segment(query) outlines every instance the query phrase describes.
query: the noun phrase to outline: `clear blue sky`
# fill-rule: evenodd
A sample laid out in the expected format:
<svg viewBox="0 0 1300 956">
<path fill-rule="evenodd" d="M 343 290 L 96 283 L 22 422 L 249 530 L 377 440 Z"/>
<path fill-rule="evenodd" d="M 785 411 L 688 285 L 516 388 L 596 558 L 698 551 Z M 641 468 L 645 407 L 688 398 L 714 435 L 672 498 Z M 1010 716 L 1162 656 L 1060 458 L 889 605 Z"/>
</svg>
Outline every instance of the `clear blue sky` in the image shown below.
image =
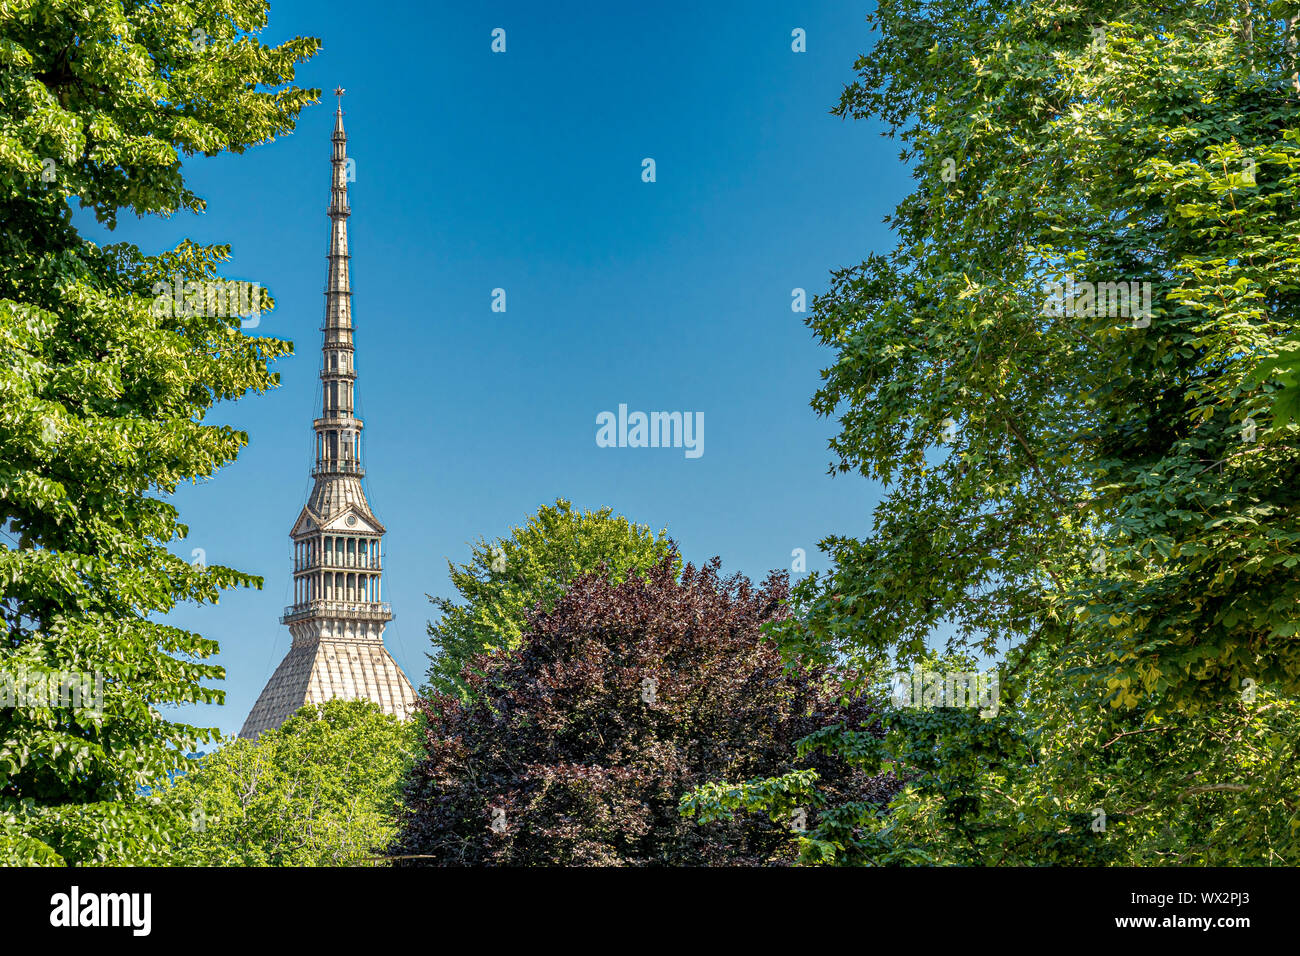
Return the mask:
<svg viewBox="0 0 1300 956">
<path fill-rule="evenodd" d="M 829 272 L 893 245 L 881 220 L 909 187 L 897 146 L 873 126 L 828 115 L 872 38 L 863 21 L 870 2 L 659 4 L 593 13 L 593 4 L 346 4 L 328 0 L 273 0 L 266 43 L 301 34 L 321 37 L 324 50 L 300 71 L 298 84 L 328 91 L 343 84 L 350 155 L 357 160 L 350 221 L 360 414 L 365 420 L 366 492 L 387 528 L 385 587 L 397 617 L 387 632 L 388 647 L 418 687 L 426 670 L 428 594 L 448 594 L 446 560 L 465 560 L 470 540 L 498 536 L 559 495 L 670 531 L 690 561 L 721 555 L 724 569 L 760 578 L 804 547 L 810 570 L 826 566 L 815 544 L 829 533 L 865 533 L 879 490 L 859 477 L 827 475 L 833 426 L 808 407 L 831 352 L 818 348 L 791 306 L 791 289 L 825 290 Z M 184 239 L 233 245 L 231 277 L 261 281 L 279 302 L 258 330 L 294 340 L 298 355 L 278 362 L 280 389 L 221 408 L 212 419 L 247 430 L 251 442 L 237 463 L 175 497 L 192 534 L 175 550 L 265 576 L 265 590 L 226 592 L 217 606 L 180 608 L 169 619 L 221 641 L 227 705 L 189 710 L 185 717 L 234 734 L 290 642 L 278 616 L 291 595 L 289 530 L 310 488 L 325 261 L 333 96 L 327 93 L 288 137 L 240 155 L 186 161 L 188 182 L 209 203 L 206 215 L 124 222 L 112 236 L 158 252 Z M 688 460 L 681 449 L 597 448 L 596 415 L 622 403 L 632 410 L 704 412 L 705 454 Z M 506 29 L 507 53 L 489 50 L 495 27 Z M 507 312 L 491 312 L 492 289 L 506 289 Z M 640 179 L 644 157 L 656 159 L 657 183 Z M 794 28 L 806 30 L 807 53 L 790 50 Z M 88 236 L 110 238 L 82 217 Z"/>
</svg>

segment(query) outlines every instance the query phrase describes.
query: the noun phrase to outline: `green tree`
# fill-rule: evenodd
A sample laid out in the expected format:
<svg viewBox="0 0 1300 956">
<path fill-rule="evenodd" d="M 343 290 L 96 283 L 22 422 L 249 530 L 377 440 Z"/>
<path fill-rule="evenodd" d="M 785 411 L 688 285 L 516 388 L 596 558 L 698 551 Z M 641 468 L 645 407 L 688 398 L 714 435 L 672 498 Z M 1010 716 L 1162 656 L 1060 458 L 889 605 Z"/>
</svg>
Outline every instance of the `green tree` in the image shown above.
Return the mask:
<svg viewBox="0 0 1300 956">
<path fill-rule="evenodd" d="M 473 546 L 469 563 L 458 565 L 448 561 L 450 579 L 461 600 L 429 597 L 442 616 L 427 627 L 434 650 L 426 679 L 434 691 L 463 695 L 468 691 L 462 675 L 463 668 L 478 654 L 517 647 L 529 613 L 537 606 L 549 611 L 575 577 L 601 569 L 616 584 L 631 574 L 643 574 L 669 554 L 674 554 L 674 570 L 681 567 L 673 544 L 663 529 L 656 535 L 645 525 L 634 524 L 611 510 L 575 512 L 569 500 L 557 499 L 554 505 L 543 506 L 520 527 L 512 528 L 509 535 L 492 541 L 482 539 Z"/>
<path fill-rule="evenodd" d="M 1019 707 L 994 719 L 954 708 L 886 708 L 869 728 L 842 721 L 799 740 L 799 755 L 833 754 L 864 773 L 898 772 L 903 786 L 886 809 L 869 801 L 841 799 L 812 773 L 802 772 L 729 784 L 716 782 L 697 788 L 682 802 L 685 810 L 707 821 L 744 812 L 775 816 L 793 801 L 820 811 L 800 843 L 800 863 L 843 865 L 1296 865 L 1299 860 L 1300 761 L 1293 744 L 1300 732 L 1300 702 L 1263 689 L 1231 706 L 1189 714 L 1156 716 L 1138 709 L 1115 711 L 1097 706 L 1097 693 L 1085 678 L 1062 679 L 1060 659 L 1051 667 L 1035 662 Z M 969 667 L 969 662 L 929 660 L 926 666 L 940 672 Z"/>
<path fill-rule="evenodd" d="M 924 840 L 931 857 L 964 862 L 1062 859 L 1056 833 L 1114 843 L 1099 860 L 1273 862 L 1296 823 L 1295 781 L 1295 693 L 1300 690 L 1300 538 L 1298 425 L 1270 420 L 1275 384 L 1263 384 L 1297 324 L 1295 212 L 1300 168 L 1294 6 L 1131 5 L 1026 0 L 967 3 L 883 0 L 869 20 L 881 32 L 835 112 L 885 122 L 918 182 L 891 219 L 898 247 L 835 274 L 807 323 L 836 356 L 812 405 L 842 426 L 832 445 L 839 470 L 875 477 L 888 486 L 868 537 L 828 539 L 835 570 L 797 588 L 795 616 L 774 630 L 789 655 L 812 660 L 845 657 L 869 674 L 892 659 L 908 667 L 938 634 L 951 652 L 1004 656 L 1002 713 L 988 722 L 929 713 L 930 739 L 906 733 L 895 748 L 919 775 L 898 809 L 922 822 L 947 821 L 945 853 Z M 906 829 L 864 821 L 827 841 L 843 848 L 868 831 L 904 838 Z M 1104 831 L 1082 826 L 1109 801 L 1111 825 Z"/>
<path fill-rule="evenodd" d="M 320 705 L 306 705 L 279 728 L 262 734 L 256 742 L 238 738 L 200 761 L 179 779 L 166 800 L 187 813 L 190 826 L 172 861 L 186 865 L 291 866 L 351 866 L 372 858 L 396 835 L 396 811 L 403 776 L 411 763 L 414 749 L 414 724 L 383 713 L 373 701 L 333 700 Z"/>
<path fill-rule="evenodd" d="M 299 37 L 272 48 L 257 42 L 268 12 L 263 0 L 164 0 L 148 4 L 107 0 L 16 0 L 0 8 L 0 423 L 0 641 L 0 675 L 10 680 L 67 672 L 103 676 L 103 707 L 71 707 L 28 696 L 0 710 L 0 859 L 9 862 L 126 862 L 169 845 L 168 822 L 137 798 L 137 788 L 159 784 L 184 763 L 184 754 L 216 733 L 162 717 L 163 705 L 221 701 L 223 693 L 204 684 L 224 672 L 208 662 L 216 643 L 156 620 L 180 601 L 213 602 L 224 587 L 257 585 L 260 579 L 220 566 L 188 562 L 166 548 L 188 530 L 165 498 L 182 482 L 204 479 L 235 458 L 247 435 L 202 421 L 212 406 L 277 384 L 267 362 L 290 351 L 287 341 L 242 335 L 240 317 L 221 313 L 184 283 L 214 280 L 230 249 L 183 244 L 172 252 L 149 257 L 126 243 L 101 247 L 79 235 L 72 221 L 71 196 L 110 228 L 123 208 L 138 215 L 205 208 L 182 180 L 181 156 L 242 150 L 292 130 L 298 112 L 319 94 L 291 86 L 296 64 L 314 54 L 319 41 Z M 180 309 L 154 309 L 155 283 L 179 283 L 189 293 Z"/>
</svg>

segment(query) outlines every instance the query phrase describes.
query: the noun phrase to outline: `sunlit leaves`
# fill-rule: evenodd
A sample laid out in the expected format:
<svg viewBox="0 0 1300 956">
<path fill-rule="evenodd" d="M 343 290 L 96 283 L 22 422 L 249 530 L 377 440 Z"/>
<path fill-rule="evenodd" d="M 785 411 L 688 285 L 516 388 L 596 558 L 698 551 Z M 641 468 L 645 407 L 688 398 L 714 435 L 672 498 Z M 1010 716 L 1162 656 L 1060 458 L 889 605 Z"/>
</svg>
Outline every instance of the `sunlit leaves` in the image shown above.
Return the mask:
<svg viewBox="0 0 1300 956">
<path fill-rule="evenodd" d="M 473 546 L 471 560 L 461 566 L 448 562 L 450 581 L 460 596 L 460 604 L 448 598 L 430 598 L 442 616 L 427 628 L 434 647 L 428 677 L 431 686 L 439 692 L 464 694 L 467 688 L 460 672 L 477 654 L 497 649 L 512 649 L 517 646 L 529 613 L 539 604 L 547 611 L 577 576 L 599 570 L 616 583 L 633 573 L 644 573 L 675 551 L 665 532 L 654 533 L 648 526 L 638 525 L 606 508 L 595 511 L 574 511 L 570 502 L 559 498 L 554 505 L 543 506 L 521 526 L 495 541 L 481 540 Z"/>
<path fill-rule="evenodd" d="M 1078 834 L 1094 799 L 1115 799 L 1108 837 L 1131 859 L 1277 859 L 1280 799 L 1247 780 L 1248 768 L 1291 782 L 1285 747 L 1221 754 L 1226 726 L 1280 740 L 1294 731 L 1290 696 L 1300 690 L 1300 517 L 1292 383 L 1300 243 L 1295 221 L 1300 180 L 1289 25 L 1252 10 L 1249 31 L 1218 9 L 1188 2 L 1153 10 L 1019 0 L 971 4 L 883 0 L 871 19 L 881 33 L 836 112 L 879 121 L 901 139 L 918 183 L 893 215 L 897 248 L 833 275 L 807 323 L 833 353 L 812 406 L 839 421 L 831 466 L 887 482 L 868 536 L 826 540 L 836 568 L 795 588 L 797 617 L 772 629 L 790 656 L 846 657 L 866 671 L 888 659 L 917 660 L 936 635 L 955 650 L 1012 656 L 1006 705 L 1024 739 L 1042 742 L 1035 774 L 1013 753 L 949 791 L 922 781 L 898 814 L 926 824 L 967 820 L 991 834 L 1013 819 L 1033 840 L 1018 845 L 1022 860 L 1059 858 L 1064 844 L 1045 837 L 1065 813 Z M 1178 720 L 1183 735 L 1177 756 L 1083 742 L 1156 720 Z M 1218 838 L 1202 846 L 1183 807 L 1191 800 L 1201 825 L 1216 833 L 1235 806 L 1258 810 L 1260 828 L 1234 848 Z M 956 862 L 998 862 L 994 841 L 964 856 L 955 849 L 975 831 L 957 829 L 949 846 L 924 839 L 926 856 Z M 1108 309 L 1052 309 L 1051 282 L 1109 294 Z M 1246 681 L 1280 695 L 1263 721 L 1237 711 Z M 954 724 L 932 739 L 960 764 L 979 747 L 974 737 Z M 1114 308 L 1118 283 L 1149 284 L 1151 309 Z M 1176 830 L 1171 836 L 1136 795 L 1146 781 Z M 1212 773 L 1218 788 L 1182 795 L 1179 775 Z M 942 421 L 958 423 L 951 443 L 938 440 Z"/>
<path fill-rule="evenodd" d="M 190 823 L 172 862 L 191 865 L 343 866 L 372 862 L 396 832 L 396 813 L 401 782 L 414 753 L 414 724 L 383 714 L 375 703 L 362 700 L 334 700 L 318 705 L 307 705 L 277 729 L 263 733 L 256 741 L 234 740 L 217 752 L 193 761 L 168 797 L 187 812 Z"/>
<path fill-rule="evenodd" d="M 138 5 L 13 0 L 0 6 L 0 127 L 0 555 L 1 671 L 28 664 L 102 676 L 104 704 L 94 712 L 24 703 L 0 711 L 0 806 L 9 851 L 37 862 L 122 862 L 145 859 L 174 844 L 169 813 L 142 799 L 136 789 L 163 781 L 215 731 L 167 719 L 165 707 L 193 703 L 221 703 L 223 669 L 211 663 L 215 642 L 161 623 L 157 617 L 183 602 L 214 602 L 223 588 L 260 585 L 260 579 L 214 562 L 199 567 L 168 550 L 188 533 L 166 496 L 183 483 L 205 479 L 234 459 L 249 438 L 235 429 L 203 424 L 212 405 L 275 386 L 267 363 L 290 350 L 288 342 L 244 335 L 238 317 L 155 315 L 151 285 L 160 278 L 202 281 L 218 278 L 231 250 L 186 244 L 151 257 L 126 244 L 98 247 L 72 228 L 71 196 L 111 227 L 121 207 L 140 214 L 202 209 L 202 201 L 185 188 L 179 157 L 198 151 L 240 150 L 290 130 L 297 113 L 316 94 L 290 86 L 294 65 L 316 49 L 314 39 L 265 48 L 246 32 L 265 25 L 266 5 L 256 0 Z M 190 33 L 200 25 L 209 41 L 195 46 Z"/>
</svg>

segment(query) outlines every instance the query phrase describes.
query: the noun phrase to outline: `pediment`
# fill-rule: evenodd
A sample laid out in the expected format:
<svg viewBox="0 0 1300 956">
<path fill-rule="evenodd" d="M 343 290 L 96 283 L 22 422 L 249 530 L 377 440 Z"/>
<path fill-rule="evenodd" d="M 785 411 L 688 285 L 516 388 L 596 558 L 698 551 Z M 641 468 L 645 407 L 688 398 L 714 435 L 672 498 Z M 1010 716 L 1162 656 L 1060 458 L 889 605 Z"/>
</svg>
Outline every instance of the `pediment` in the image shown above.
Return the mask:
<svg viewBox="0 0 1300 956">
<path fill-rule="evenodd" d="M 316 533 L 365 534 L 384 534 L 386 530 L 374 515 L 355 505 L 349 505 L 332 516 L 321 516 L 307 506 L 303 508 L 290 533 L 292 538 L 298 538 Z"/>
<path fill-rule="evenodd" d="M 348 508 L 323 524 L 322 530 L 329 532 L 382 534 L 384 529 L 372 516 L 367 515 L 355 508 Z"/>
<path fill-rule="evenodd" d="M 317 529 L 320 525 L 319 519 L 310 508 L 304 507 L 294 525 L 290 533 L 290 537 L 297 537 L 301 535 L 307 534 Z"/>
</svg>

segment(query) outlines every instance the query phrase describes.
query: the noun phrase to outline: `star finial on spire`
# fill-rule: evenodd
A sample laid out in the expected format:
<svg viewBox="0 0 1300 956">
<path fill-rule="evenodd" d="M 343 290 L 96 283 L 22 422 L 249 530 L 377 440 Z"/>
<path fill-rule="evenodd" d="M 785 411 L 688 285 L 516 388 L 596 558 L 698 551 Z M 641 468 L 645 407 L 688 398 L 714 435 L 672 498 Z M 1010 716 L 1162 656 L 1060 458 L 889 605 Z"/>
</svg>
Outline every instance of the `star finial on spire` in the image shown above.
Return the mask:
<svg viewBox="0 0 1300 956">
<path fill-rule="evenodd" d="M 336 112 L 334 131 L 336 135 L 342 135 L 344 131 L 343 128 L 343 118 L 344 112 L 342 108 L 342 98 L 346 91 L 342 86 L 339 86 L 333 91 L 338 98 Z"/>
</svg>

